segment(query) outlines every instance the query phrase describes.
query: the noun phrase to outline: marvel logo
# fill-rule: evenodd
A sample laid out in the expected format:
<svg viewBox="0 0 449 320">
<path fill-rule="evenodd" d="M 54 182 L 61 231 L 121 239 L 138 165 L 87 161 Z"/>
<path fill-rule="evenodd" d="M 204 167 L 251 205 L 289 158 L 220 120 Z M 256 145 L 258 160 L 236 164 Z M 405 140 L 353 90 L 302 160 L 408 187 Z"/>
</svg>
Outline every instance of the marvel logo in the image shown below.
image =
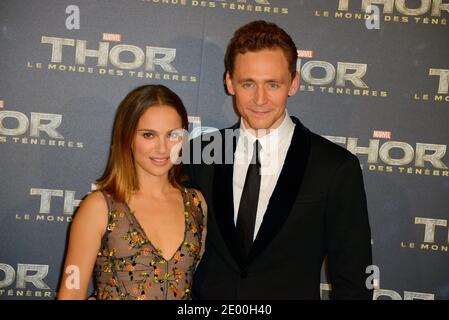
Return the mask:
<svg viewBox="0 0 449 320">
<path fill-rule="evenodd" d="M 313 58 L 313 51 L 311 50 L 297 50 L 297 56 L 300 58 Z"/>
<path fill-rule="evenodd" d="M 105 33 L 103 33 L 103 41 L 121 42 L 121 34 Z"/>
<path fill-rule="evenodd" d="M 375 130 L 373 132 L 373 138 L 384 139 L 391 139 L 391 131 L 387 131 Z"/>
</svg>

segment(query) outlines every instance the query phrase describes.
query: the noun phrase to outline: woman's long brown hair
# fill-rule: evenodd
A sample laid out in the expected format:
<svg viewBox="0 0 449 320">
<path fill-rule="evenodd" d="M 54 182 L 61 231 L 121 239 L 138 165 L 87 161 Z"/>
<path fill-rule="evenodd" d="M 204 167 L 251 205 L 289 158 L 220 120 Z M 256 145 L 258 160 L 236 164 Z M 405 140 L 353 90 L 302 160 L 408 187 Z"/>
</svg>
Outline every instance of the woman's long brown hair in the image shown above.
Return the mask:
<svg viewBox="0 0 449 320">
<path fill-rule="evenodd" d="M 152 106 L 163 105 L 173 107 L 179 115 L 182 121 L 182 128 L 188 131 L 188 118 L 186 110 L 182 101 L 179 96 L 168 88 L 162 85 L 145 85 L 137 88 L 128 93 L 118 107 L 114 122 L 110 152 L 106 168 L 103 174 L 96 182 L 98 190 L 103 190 L 112 196 L 116 201 L 123 202 L 128 202 L 133 191 L 139 190 L 139 184 L 134 164 L 131 147 L 136 131 L 139 120 L 145 111 Z M 169 181 L 174 186 L 179 187 L 181 179 L 181 175 L 182 171 L 181 164 L 176 164 L 169 170 Z"/>
</svg>

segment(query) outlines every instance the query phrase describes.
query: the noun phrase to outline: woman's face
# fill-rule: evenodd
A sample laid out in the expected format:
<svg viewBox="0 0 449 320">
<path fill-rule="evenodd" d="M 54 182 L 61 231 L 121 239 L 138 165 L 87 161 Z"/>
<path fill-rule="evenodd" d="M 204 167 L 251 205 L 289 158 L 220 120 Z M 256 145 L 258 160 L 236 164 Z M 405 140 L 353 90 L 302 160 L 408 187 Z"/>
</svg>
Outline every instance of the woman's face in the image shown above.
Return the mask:
<svg viewBox="0 0 449 320">
<path fill-rule="evenodd" d="M 139 120 L 133 142 L 133 151 L 134 161 L 138 177 L 144 174 L 149 174 L 155 176 L 162 176 L 167 175 L 169 171 L 173 166 L 173 161 L 175 161 L 181 147 L 183 133 L 181 117 L 173 107 L 165 105 L 152 106 L 145 111 Z"/>
</svg>

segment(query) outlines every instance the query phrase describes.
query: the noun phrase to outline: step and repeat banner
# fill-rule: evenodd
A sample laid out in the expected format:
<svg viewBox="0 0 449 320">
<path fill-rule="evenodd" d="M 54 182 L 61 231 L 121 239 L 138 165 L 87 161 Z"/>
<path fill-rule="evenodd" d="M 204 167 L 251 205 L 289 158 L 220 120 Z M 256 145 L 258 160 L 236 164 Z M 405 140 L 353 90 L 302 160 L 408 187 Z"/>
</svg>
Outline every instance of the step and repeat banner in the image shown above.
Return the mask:
<svg viewBox="0 0 449 320">
<path fill-rule="evenodd" d="M 84 0 L 2 0 L 0 7 L 0 299 L 54 299 L 61 272 L 71 218 L 82 198 L 92 190 L 106 163 L 114 114 L 118 104 L 128 91 L 140 85 L 160 82 L 178 93 L 187 107 L 192 131 L 231 126 L 237 119 L 230 96 L 226 95 L 223 84 L 224 64 L 223 60 L 227 42 L 238 27 L 252 20 L 262 19 L 278 23 L 291 35 L 298 48 L 298 70 L 301 74 L 301 89 L 288 102 L 289 113 L 299 118 L 311 130 L 346 148 L 358 156 L 364 173 L 372 232 L 373 259 L 379 275 L 374 299 L 449 299 L 449 227 L 449 159 L 447 147 L 449 134 L 449 1 L 443 0 Z M 323 299 L 327 298 L 331 286 L 323 275 L 321 290 Z"/>
</svg>

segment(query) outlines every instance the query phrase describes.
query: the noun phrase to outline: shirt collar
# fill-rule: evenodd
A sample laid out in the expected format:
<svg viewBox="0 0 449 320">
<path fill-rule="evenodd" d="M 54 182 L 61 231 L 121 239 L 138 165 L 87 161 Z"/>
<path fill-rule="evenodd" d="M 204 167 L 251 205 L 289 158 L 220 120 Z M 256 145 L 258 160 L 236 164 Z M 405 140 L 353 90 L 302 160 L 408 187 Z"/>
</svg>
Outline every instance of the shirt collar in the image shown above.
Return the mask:
<svg viewBox="0 0 449 320">
<path fill-rule="evenodd" d="M 282 122 L 278 128 L 270 130 L 270 132 L 259 139 L 260 144 L 263 151 L 269 153 L 273 152 L 273 151 L 277 152 L 279 147 L 293 131 L 295 127 L 295 125 L 290 116 L 286 108 L 285 111 L 285 116 Z M 240 124 L 240 134 L 249 144 L 245 144 L 244 143 L 245 147 L 249 145 L 252 150 L 252 146 L 257 138 L 246 128 L 244 124 L 243 119 L 241 119 Z"/>
</svg>

